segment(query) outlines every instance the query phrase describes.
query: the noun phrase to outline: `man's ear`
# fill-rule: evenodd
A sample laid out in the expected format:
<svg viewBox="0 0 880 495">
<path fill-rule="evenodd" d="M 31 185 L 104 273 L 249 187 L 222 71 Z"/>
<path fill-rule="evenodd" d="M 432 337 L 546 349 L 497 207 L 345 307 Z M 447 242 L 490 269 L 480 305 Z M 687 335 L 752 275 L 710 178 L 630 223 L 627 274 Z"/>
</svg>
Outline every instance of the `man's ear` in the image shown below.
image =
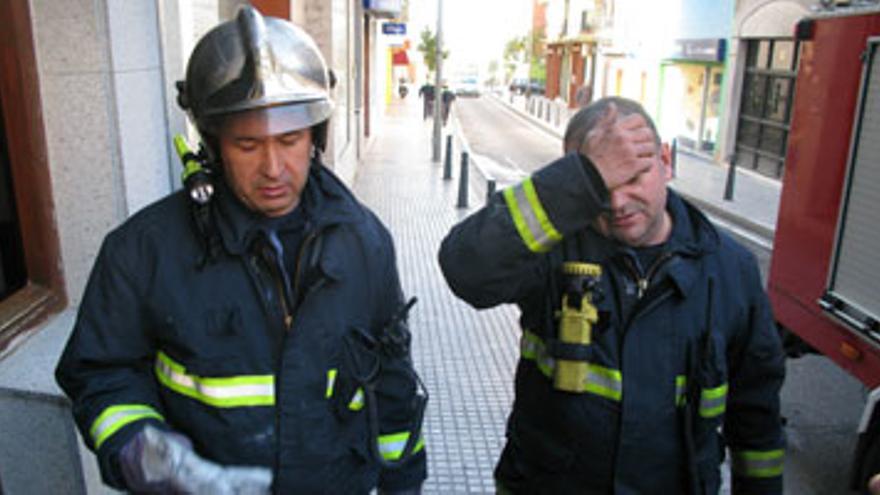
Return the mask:
<svg viewBox="0 0 880 495">
<path fill-rule="evenodd" d="M 669 144 L 665 142 L 661 144 L 660 151 L 660 159 L 662 164 L 663 170 L 663 175 L 665 180 L 670 180 L 673 178 L 672 159 L 672 152 Z"/>
</svg>

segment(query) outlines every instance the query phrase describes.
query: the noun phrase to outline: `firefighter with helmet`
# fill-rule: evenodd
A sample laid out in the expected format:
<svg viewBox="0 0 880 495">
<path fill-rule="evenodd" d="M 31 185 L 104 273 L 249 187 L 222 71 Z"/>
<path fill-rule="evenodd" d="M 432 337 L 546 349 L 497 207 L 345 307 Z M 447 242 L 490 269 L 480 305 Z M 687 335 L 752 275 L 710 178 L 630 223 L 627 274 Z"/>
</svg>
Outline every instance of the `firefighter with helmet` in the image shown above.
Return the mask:
<svg viewBox="0 0 880 495">
<path fill-rule="evenodd" d="M 176 142 L 186 167 L 185 188 L 139 211 L 105 238 L 92 271 L 73 331 L 56 370 L 57 381 L 72 400 L 74 418 L 89 448 L 96 453 L 104 482 L 129 492 L 242 493 L 368 493 L 377 486 L 380 493 L 417 494 L 427 473 L 421 426 L 427 394 L 412 366 L 406 315 L 415 300 L 403 301 L 390 233 L 321 162 L 332 108 L 331 76 L 314 41 L 301 29 L 284 20 L 264 16 L 246 5 L 235 18 L 210 30 L 193 49 L 178 99 L 198 129 L 203 148 L 193 153 L 181 139 Z"/>
</svg>

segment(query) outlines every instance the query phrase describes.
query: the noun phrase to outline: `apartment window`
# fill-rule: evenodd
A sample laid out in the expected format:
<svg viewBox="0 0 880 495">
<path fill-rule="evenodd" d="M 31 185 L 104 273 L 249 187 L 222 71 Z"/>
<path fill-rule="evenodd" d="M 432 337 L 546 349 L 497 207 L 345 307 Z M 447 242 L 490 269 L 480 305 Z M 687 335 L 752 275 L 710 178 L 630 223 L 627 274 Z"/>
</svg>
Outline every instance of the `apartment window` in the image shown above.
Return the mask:
<svg viewBox="0 0 880 495">
<path fill-rule="evenodd" d="M 62 277 L 59 267 L 59 246 L 53 220 L 51 190 L 39 94 L 28 0 L 8 0 L 0 2 L 0 19 L 4 19 L 5 29 L 0 30 L 0 119 L 0 358 L 6 353 L 17 336 L 31 328 L 48 314 L 61 308 L 65 302 Z"/>
<path fill-rule="evenodd" d="M 796 74 L 798 46 L 793 39 L 752 39 L 747 41 L 746 62 L 736 141 L 736 165 L 747 167 L 769 177 L 782 178 L 786 146 L 789 131 L 790 117 Z"/>
</svg>

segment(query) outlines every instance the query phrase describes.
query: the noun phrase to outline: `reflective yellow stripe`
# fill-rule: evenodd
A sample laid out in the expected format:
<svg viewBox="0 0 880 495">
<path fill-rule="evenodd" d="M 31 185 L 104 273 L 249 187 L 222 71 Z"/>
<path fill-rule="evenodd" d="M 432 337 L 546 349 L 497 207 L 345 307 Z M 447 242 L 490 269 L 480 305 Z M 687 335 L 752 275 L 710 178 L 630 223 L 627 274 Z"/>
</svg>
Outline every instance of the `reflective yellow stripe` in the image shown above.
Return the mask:
<svg viewBox="0 0 880 495">
<path fill-rule="evenodd" d="M 728 389 L 728 384 L 725 383 L 717 387 L 711 388 L 705 388 L 701 390 L 699 409 L 700 416 L 704 418 L 713 418 L 722 415 L 726 410 L 726 401 Z M 675 404 L 680 407 L 685 404 L 686 399 L 687 377 L 678 374 L 675 378 L 676 393 Z"/>
<path fill-rule="evenodd" d="M 765 451 L 732 451 L 732 468 L 735 474 L 748 477 L 759 478 L 766 478 L 779 476 L 783 474 L 784 460 L 784 451 L 780 449 Z"/>
<path fill-rule="evenodd" d="M 720 415 L 724 413 L 726 409 L 726 402 L 728 387 L 726 383 L 722 385 L 714 388 L 706 388 L 701 391 L 700 408 L 700 415 L 705 418 L 712 418 Z"/>
<path fill-rule="evenodd" d="M 136 421 L 148 418 L 153 418 L 164 422 L 164 418 L 149 405 L 141 404 L 119 404 L 107 408 L 94 420 L 90 429 L 90 435 L 97 450 L 110 437 L 123 427 Z"/>
<path fill-rule="evenodd" d="M 364 394 L 363 389 L 359 387 L 356 391 L 348 405 L 349 409 L 353 411 L 360 411 L 364 406 Z M 333 396 L 336 378 L 338 373 L 337 369 L 333 368 L 327 371 L 327 384 L 325 392 L 325 398 L 329 399 Z"/>
<path fill-rule="evenodd" d="M 155 372 L 159 381 L 168 388 L 178 393 L 215 407 L 270 406 L 274 405 L 274 375 L 244 375 L 220 378 L 212 377 L 200 377 L 195 375 L 187 374 L 185 367 L 174 361 L 164 353 L 160 351 L 157 356 L 155 367 Z"/>
<path fill-rule="evenodd" d="M 379 435 L 378 442 L 379 451 L 384 460 L 396 460 L 400 459 L 410 435 L 408 431 L 383 435 Z M 414 447 L 412 451 L 413 454 L 418 452 L 424 448 L 424 437 L 420 434 L 419 439 Z"/>
<path fill-rule="evenodd" d="M 687 378 L 683 375 L 677 375 L 675 378 L 675 402 L 676 406 L 683 406 L 685 402 L 686 396 Z"/>
<path fill-rule="evenodd" d="M 587 370 L 583 382 L 583 391 L 595 394 L 616 401 L 620 401 L 622 397 L 622 374 L 619 370 L 605 367 L 592 363 L 587 363 Z M 546 376 L 552 379 L 555 369 L 555 360 L 547 353 L 545 345 L 540 337 L 528 330 L 524 330 L 521 340 L 521 358 L 534 361 L 539 370 Z"/>
<path fill-rule="evenodd" d="M 357 411 L 361 410 L 364 406 L 364 394 L 363 389 L 359 387 L 356 391 L 350 402 L 348 406 L 350 410 Z"/>
<path fill-rule="evenodd" d="M 524 243 L 533 252 L 545 252 L 562 239 L 562 235 L 555 228 L 546 213 L 538 197 L 531 178 L 528 178 L 518 185 L 504 190 L 503 195 L 514 224 Z"/>
<path fill-rule="evenodd" d="M 335 382 L 337 374 L 337 369 L 332 369 L 328 370 L 327 375 L 327 384 L 325 394 L 325 398 L 329 399 L 332 397 L 334 390 Z"/>
</svg>

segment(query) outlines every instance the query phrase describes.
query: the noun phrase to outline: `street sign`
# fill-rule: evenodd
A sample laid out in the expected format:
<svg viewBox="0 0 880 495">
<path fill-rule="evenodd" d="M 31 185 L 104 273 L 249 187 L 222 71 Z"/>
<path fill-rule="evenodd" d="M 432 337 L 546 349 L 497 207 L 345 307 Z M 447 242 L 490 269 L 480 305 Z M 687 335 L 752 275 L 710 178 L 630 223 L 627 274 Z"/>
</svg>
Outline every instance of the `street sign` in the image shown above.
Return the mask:
<svg viewBox="0 0 880 495">
<path fill-rule="evenodd" d="M 382 33 L 388 35 L 406 35 L 406 23 L 384 22 L 382 25 Z"/>
<path fill-rule="evenodd" d="M 396 18 L 400 16 L 403 5 L 403 0 L 363 0 L 363 6 L 366 11 L 375 17 L 390 18 Z"/>
</svg>

